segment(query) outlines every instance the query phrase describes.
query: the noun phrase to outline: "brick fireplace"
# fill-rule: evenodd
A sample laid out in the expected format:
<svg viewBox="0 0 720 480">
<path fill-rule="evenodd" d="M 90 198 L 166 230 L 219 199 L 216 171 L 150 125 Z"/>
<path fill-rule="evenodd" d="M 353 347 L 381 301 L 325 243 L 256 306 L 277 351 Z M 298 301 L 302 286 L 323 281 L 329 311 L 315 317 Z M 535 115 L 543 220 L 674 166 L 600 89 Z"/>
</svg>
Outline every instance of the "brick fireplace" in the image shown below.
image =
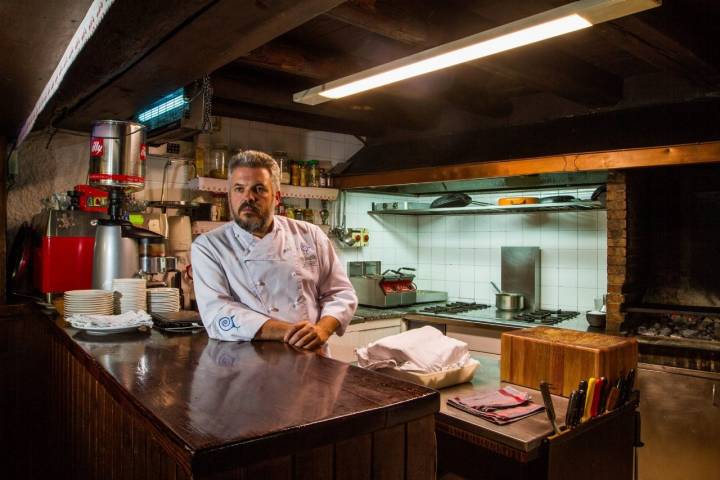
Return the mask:
<svg viewBox="0 0 720 480">
<path fill-rule="evenodd" d="M 720 339 L 720 166 L 700 165 L 637 169 L 613 172 L 609 175 L 607 190 L 608 277 L 607 330 L 611 333 L 626 330 L 644 335 L 662 337 L 669 341 L 710 341 L 716 345 Z"/>
</svg>

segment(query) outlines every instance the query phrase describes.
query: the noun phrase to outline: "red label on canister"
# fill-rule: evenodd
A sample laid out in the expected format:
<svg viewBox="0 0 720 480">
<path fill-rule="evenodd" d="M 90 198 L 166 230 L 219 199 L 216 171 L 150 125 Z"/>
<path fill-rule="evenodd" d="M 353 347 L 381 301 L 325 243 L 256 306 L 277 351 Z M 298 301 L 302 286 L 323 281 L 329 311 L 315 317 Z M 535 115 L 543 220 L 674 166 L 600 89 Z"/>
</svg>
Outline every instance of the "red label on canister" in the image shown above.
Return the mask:
<svg viewBox="0 0 720 480">
<path fill-rule="evenodd" d="M 91 148 L 90 157 L 102 157 L 104 152 L 104 140 L 101 138 L 92 138 L 91 143 Z"/>
<path fill-rule="evenodd" d="M 140 152 L 139 154 L 141 162 L 146 160 L 147 150 L 147 149 L 145 144 L 142 144 L 140 148 Z"/>
</svg>

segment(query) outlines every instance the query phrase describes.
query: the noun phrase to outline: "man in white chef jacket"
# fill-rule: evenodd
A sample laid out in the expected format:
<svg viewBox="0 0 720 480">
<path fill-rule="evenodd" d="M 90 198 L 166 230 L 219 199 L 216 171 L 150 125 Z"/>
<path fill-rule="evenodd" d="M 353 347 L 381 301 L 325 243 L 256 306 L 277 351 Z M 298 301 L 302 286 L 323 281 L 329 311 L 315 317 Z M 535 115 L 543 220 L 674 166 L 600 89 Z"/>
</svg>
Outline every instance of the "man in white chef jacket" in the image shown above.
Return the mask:
<svg viewBox="0 0 720 480">
<path fill-rule="evenodd" d="M 314 350 L 322 347 L 333 333 L 342 335 L 357 308 L 357 298 L 345 272 L 325 233 L 313 224 L 273 215 L 280 198 L 280 172 L 277 163 L 268 155 L 261 152 L 247 151 L 234 156 L 231 162 L 228 183 L 229 208 L 234 221 L 198 237 L 192 245 L 192 262 L 195 296 L 203 322 L 211 339 L 234 341 L 267 340 L 283 341 L 297 347 Z"/>
</svg>

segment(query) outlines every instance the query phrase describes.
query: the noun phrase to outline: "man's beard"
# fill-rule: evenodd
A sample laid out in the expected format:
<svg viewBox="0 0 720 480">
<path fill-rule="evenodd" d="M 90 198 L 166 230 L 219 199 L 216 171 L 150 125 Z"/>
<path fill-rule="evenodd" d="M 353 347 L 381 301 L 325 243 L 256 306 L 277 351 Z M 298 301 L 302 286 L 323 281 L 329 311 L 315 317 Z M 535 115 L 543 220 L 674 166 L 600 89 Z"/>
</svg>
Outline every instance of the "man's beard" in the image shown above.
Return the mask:
<svg viewBox="0 0 720 480">
<path fill-rule="evenodd" d="M 241 228 L 251 233 L 255 233 L 260 231 L 265 227 L 269 220 L 269 215 L 262 212 L 253 204 L 252 204 L 246 202 L 241 204 L 237 210 L 232 212 L 234 220 Z M 246 208 L 252 209 L 256 216 L 252 216 L 247 219 L 243 218 L 240 212 Z"/>
</svg>

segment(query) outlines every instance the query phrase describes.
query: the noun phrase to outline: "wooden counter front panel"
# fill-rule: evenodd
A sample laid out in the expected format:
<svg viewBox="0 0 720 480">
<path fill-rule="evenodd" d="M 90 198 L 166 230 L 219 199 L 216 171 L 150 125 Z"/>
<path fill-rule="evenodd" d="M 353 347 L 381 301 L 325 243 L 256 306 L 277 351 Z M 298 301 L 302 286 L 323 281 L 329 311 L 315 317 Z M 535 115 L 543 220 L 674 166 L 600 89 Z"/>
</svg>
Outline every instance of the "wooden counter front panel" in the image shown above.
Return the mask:
<svg viewBox="0 0 720 480">
<path fill-rule="evenodd" d="M 50 422 L 48 434 L 54 447 L 48 459 L 59 478 L 90 479 L 106 478 L 135 480 L 190 479 L 224 480 L 255 479 L 319 480 L 386 479 L 434 479 L 435 456 L 434 416 L 430 415 L 407 423 L 350 438 L 340 442 L 224 471 L 193 471 L 192 452 L 178 450 L 167 435 L 135 412 L 133 406 L 115 398 L 78 359 L 74 357 L 63 343 L 51 336 L 50 393 L 47 402 L 54 420 Z"/>
</svg>

